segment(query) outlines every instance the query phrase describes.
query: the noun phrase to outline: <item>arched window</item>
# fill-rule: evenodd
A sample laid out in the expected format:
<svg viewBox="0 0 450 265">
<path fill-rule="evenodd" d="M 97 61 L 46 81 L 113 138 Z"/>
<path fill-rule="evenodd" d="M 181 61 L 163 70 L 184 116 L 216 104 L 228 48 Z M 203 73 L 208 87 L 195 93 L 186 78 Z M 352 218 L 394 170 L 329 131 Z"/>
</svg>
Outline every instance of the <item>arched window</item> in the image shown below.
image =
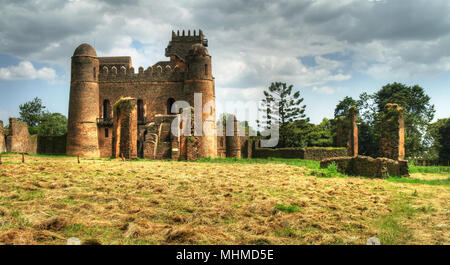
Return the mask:
<svg viewBox="0 0 450 265">
<path fill-rule="evenodd" d="M 143 121 L 144 119 L 144 106 L 142 98 L 141 100 L 140 98 L 137 102 L 137 107 L 138 117 L 138 121 Z"/>
<path fill-rule="evenodd" d="M 208 66 L 209 65 L 205 64 L 205 75 L 208 75 Z"/>
<path fill-rule="evenodd" d="M 170 97 L 167 101 L 167 114 L 170 115 L 175 114 L 173 113 L 172 113 L 171 109 L 173 104 L 175 103 L 175 99 L 171 98 Z"/>
<path fill-rule="evenodd" d="M 110 105 L 110 101 L 107 99 L 106 98 L 103 102 L 103 119 L 105 120 L 111 118 L 110 115 L 110 109 L 111 111 Z"/>
</svg>

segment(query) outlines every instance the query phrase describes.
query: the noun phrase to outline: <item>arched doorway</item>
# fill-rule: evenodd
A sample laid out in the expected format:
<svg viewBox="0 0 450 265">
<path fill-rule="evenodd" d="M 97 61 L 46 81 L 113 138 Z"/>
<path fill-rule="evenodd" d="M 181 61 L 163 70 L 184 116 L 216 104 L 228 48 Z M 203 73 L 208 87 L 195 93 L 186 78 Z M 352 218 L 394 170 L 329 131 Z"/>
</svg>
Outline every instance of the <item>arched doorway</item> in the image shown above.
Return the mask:
<svg viewBox="0 0 450 265">
<path fill-rule="evenodd" d="M 175 99 L 171 98 L 170 97 L 167 101 L 167 114 L 170 115 L 175 114 L 172 112 L 172 108 L 171 110 L 173 104 L 175 103 Z"/>
</svg>

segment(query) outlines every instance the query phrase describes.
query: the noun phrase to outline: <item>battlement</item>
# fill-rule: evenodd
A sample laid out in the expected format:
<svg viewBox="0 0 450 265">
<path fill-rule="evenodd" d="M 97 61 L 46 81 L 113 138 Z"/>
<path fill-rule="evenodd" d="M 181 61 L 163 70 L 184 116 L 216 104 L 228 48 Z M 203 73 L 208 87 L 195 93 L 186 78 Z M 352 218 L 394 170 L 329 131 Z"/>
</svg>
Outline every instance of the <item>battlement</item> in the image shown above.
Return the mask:
<svg viewBox="0 0 450 265">
<path fill-rule="evenodd" d="M 184 72 L 181 72 L 179 67 L 175 65 L 165 64 L 162 62 L 151 66 L 144 70 L 142 66 L 138 68 L 138 72 L 136 73 L 134 67 L 128 67 L 122 66 L 118 68 L 114 65 L 111 66 L 105 65 L 102 66 L 101 71 L 99 77 L 99 82 L 126 82 L 149 81 L 184 81 Z"/>
<path fill-rule="evenodd" d="M 195 30 L 194 29 L 191 36 L 191 30 L 186 30 L 188 31 L 182 30 L 177 30 L 177 32 L 173 31 L 172 32 L 172 41 L 177 41 L 196 40 L 200 40 L 204 39 L 204 36 L 202 30 L 199 30 L 198 32 Z"/>
<path fill-rule="evenodd" d="M 191 48 L 193 44 L 201 44 L 206 47 L 208 46 L 208 42 L 203 34 L 202 30 L 196 31 L 194 29 L 191 35 L 191 30 L 176 30 L 178 32 L 172 31 L 172 38 L 167 47 L 164 54 L 168 57 L 175 56 L 184 61 L 186 56 Z"/>
</svg>

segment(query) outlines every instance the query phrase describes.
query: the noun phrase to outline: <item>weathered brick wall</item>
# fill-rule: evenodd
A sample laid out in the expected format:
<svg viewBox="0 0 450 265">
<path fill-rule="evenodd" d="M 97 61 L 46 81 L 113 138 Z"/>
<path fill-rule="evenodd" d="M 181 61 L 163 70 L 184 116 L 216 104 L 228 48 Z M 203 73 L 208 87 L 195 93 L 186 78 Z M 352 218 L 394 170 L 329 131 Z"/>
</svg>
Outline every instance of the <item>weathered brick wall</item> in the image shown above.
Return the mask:
<svg viewBox="0 0 450 265">
<path fill-rule="evenodd" d="M 394 176 L 405 177 L 409 176 L 408 162 L 404 160 L 399 160 L 399 161 L 386 158 L 373 158 L 365 156 L 358 156 L 356 157 L 336 157 L 322 160 L 320 164 L 321 168 L 326 168 L 333 163 L 335 163 L 337 167 L 339 172 L 349 175 L 372 177 L 373 178 L 385 178 L 389 176 Z"/>
<path fill-rule="evenodd" d="M 5 134 L 3 126 L 3 121 L 0 120 L 0 153 L 1 153 L 6 151 Z"/>
<path fill-rule="evenodd" d="M 276 149 L 266 148 L 255 148 L 253 155 L 253 157 L 258 158 L 266 158 L 270 157 L 283 158 L 289 158 L 304 159 L 311 160 L 320 161 L 326 158 L 346 156 L 347 152 L 345 148 L 322 148 L 319 147 L 315 148 L 280 148 Z"/>
<path fill-rule="evenodd" d="M 25 122 L 19 121 L 15 118 L 9 118 L 9 134 L 7 137 L 7 152 L 23 152 L 27 153 L 32 151 L 30 144 L 30 137 L 27 124 Z"/>
<path fill-rule="evenodd" d="M 114 108 L 114 119 L 113 142 L 113 156 L 118 157 L 122 156 L 128 159 L 137 159 L 137 110 L 136 99 L 132 98 L 123 98 L 115 103 Z"/>
<path fill-rule="evenodd" d="M 68 136 L 65 135 L 61 136 L 37 136 L 36 141 L 37 145 L 36 149 L 36 153 L 41 154 L 52 154 L 59 155 L 66 154 L 66 141 L 67 137 Z"/>
</svg>

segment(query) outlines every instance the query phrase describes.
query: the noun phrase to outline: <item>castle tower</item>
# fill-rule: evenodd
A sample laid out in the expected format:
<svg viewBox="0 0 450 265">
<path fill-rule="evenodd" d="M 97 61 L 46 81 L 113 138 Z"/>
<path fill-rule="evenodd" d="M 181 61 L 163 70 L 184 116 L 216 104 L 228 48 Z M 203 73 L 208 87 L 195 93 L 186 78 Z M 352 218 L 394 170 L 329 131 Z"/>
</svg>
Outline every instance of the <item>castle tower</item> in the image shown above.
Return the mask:
<svg viewBox="0 0 450 265">
<path fill-rule="evenodd" d="M 72 58 L 71 71 L 71 79 L 68 124 L 67 147 L 67 155 L 71 156 L 100 157 L 99 149 L 97 126 L 96 120 L 99 108 L 99 87 L 98 83 L 99 63 L 95 49 L 88 44 L 82 44 L 76 48 Z"/>
<path fill-rule="evenodd" d="M 214 79 L 212 75 L 211 57 L 203 43 L 195 43 L 191 48 L 186 56 L 186 61 L 185 61 L 187 68 L 184 87 L 184 92 L 190 99 L 191 104 L 194 103 L 194 111 L 196 117 L 200 117 L 199 113 L 202 113 L 201 118 L 201 124 L 203 128 L 199 127 L 200 122 L 196 122 L 198 127 L 194 128 L 194 136 L 199 136 L 199 129 L 202 134 L 201 135 L 199 147 L 199 156 L 204 157 L 208 156 L 213 157 L 217 157 L 217 139 L 216 124 L 215 101 L 215 94 Z"/>
</svg>

